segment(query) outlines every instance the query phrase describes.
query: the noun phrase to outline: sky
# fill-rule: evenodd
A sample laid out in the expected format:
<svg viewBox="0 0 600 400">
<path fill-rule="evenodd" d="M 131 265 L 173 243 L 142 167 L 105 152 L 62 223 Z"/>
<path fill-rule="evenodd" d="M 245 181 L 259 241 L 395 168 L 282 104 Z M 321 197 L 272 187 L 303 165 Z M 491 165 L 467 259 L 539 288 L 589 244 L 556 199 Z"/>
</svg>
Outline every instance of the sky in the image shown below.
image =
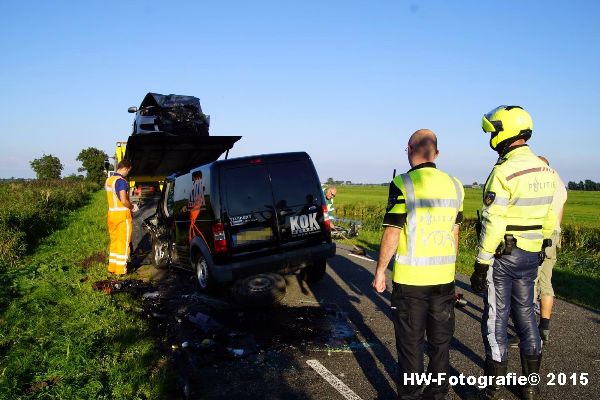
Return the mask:
<svg viewBox="0 0 600 400">
<path fill-rule="evenodd" d="M 481 128 L 481 115 L 501 104 L 520 105 L 531 113 L 535 129 L 529 143 L 535 153 L 546 156 L 564 180 L 600 180 L 600 126 L 598 122 L 600 104 L 600 1 L 520 1 L 514 0 L 396 1 L 222 1 L 115 1 L 65 2 L 3 1 L 0 6 L 0 178 L 35 177 L 28 162 L 45 154 L 57 155 L 64 166 L 63 175 L 73 174 L 81 164 L 75 160 L 80 150 L 92 146 L 114 155 L 115 142 L 128 139 L 134 115 L 126 113 L 129 106 L 138 106 L 147 92 L 199 96 L 204 112 L 211 116 L 211 135 L 243 135 L 230 153 L 230 157 L 276 152 L 305 151 L 312 157 L 322 182 L 329 178 L 367 183 L 389 182 L 395 168 L 400 172 L 410 169 L 404 150 L 410 134 L 421 127 L 437 132 L 440 151 L 437 166 L 466 183 L 484 182 L 497 157 Z"/>
</svg>

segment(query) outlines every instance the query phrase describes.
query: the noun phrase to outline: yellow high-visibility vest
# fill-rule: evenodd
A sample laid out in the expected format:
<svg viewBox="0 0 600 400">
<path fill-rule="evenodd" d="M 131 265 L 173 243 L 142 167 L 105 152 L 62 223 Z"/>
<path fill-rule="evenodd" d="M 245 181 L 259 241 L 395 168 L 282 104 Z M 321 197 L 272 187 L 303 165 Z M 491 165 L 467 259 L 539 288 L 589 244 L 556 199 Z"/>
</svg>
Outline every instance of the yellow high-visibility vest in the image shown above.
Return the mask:
<svg viewBox="0 0 600 400">
<path fill-rule="evenodd" d="M 114 175 L 106 179 L 105 186 L 105 190 L 107 195 L 108 209 L 109 216 L 118 216 L 122 213 L 124 213 L 124 217 L 131 217 L 131 213 L 129 208 L 125 207 L 120 200 L 117 192 L 116 191 L 116 182 L 120 179 L 124 178 L 118 175 Z"/>
<path fill-rule="evenodd" d="M 516 246 L 523 250 L 531 252 L 541 252 L 543 238 L 550 238 L 557 222 L 556 214 L 552 210 L 553 195 L 556 189 L 556 173 L 534 154 L 526 144 L 513 149 L 500 159 L 494 167 L 486 183 L 483 195 L 482 230 L 478 248 L 477 261 L 486 264 L 492 263 L 496 249 L 504 239 L 504 234 L 512 234 L 516 240 Z"/>
<path fill-rule="evenodd" d="M 401 229 L 398 247 L 392 276 L 393 281 L 402 284 L 422 286 L 451 283 L 455 278 L 456 246 L 453 233 L 459 212 L 462 216 L 464 192 L 459 180 L 435 168 L 434 164 L 427 163 L 431 166 L 417 168 L 396 177 L 391 184 L 395 186 L 397 192 L 390 201 L 386 215 L 397 214 L 402 216 L 403 226 L 397 226 L 384 220 L 384 226 L 395 226 Z M 392 194 L 392 186 L 389 193 Z"/>
</svg>

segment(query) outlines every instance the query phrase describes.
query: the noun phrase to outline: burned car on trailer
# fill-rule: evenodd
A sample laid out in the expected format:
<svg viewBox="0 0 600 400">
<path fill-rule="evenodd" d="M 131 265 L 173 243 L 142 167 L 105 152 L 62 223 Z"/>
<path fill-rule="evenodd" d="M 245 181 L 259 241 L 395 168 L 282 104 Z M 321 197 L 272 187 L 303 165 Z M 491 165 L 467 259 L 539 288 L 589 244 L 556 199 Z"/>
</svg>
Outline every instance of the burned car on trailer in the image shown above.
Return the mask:
<svg viewBox="0 0 600 400">
<path fill-rule="evenodd" d="M 155 93 L 147 93 L 139 107 L 128 107 L 128 112 L 135 113 L 132 134 L 137 135 L 160 133 L 182 136 L 207 136 L 209 133 L 210 117 L 202 112 L 200 101 L 197 97 L 191 96 L 170 94 L 166 95 Z"/>
</svg>

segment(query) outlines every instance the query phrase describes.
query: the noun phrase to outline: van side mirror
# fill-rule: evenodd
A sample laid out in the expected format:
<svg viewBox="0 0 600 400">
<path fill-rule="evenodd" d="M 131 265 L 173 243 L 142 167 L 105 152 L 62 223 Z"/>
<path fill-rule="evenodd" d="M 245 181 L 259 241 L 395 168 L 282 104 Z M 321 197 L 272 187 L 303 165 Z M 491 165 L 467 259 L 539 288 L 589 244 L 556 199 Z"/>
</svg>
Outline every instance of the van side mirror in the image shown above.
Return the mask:
<svg viewBox="0 0 600 400">
<path fill-rule="evenodd" d="M 128 108 L 128 113 L 136 113 L 138 109 L 136 108 L 138 107 L 132 106 Z"/>
</svg>

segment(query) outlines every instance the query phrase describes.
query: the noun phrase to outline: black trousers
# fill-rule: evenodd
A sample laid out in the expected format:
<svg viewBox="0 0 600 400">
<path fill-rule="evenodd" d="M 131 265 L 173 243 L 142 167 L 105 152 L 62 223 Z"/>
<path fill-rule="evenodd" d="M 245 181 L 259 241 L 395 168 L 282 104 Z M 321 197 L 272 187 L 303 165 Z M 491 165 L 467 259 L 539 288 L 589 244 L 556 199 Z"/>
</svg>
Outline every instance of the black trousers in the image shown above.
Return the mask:
<svg viewBox="0 0 600 400">
<path fill-rule="evenodd" d="M 426 332 L 430 350 L 430 359 L 427 371 L 437 378 L 438 373 L 448 373 L 449 367 L 449 347 L 454 331 L 454 296 L 455 286 L 452 282 L 447 284 L 426 286 L 417 286 L 394 283 L 391 301 L 392 313 L 394 325 L 400 378 L 398 384 L 398 398 L 403 400 L 424 399 L 443 399 L 449 389 L 448 376 L 443 384 L 429 384 L 421 394 L 421 386 L 404 381 L 405 377 L 413 373 L 424 373 L 424 345 Z"/>
</svg>

